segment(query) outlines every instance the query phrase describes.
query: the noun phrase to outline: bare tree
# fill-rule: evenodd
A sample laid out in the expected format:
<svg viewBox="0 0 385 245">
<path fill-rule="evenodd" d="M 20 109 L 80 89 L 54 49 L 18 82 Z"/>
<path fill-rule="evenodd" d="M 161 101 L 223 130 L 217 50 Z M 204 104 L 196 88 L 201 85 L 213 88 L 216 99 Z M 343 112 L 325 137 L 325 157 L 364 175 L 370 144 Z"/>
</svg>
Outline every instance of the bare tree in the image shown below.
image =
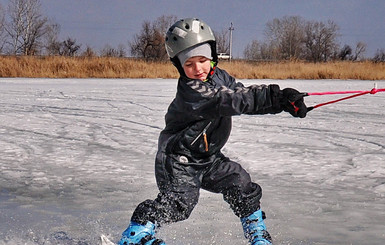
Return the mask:
<svg viewBox="0 0 385 245">
<path fill-rule="evenodd" d="M 267 61 L 276 60 L 279 56 L 279 51 L 276 46 L 275 46 L 268 42 L 260 42 L 256 40 L 254 40 L 251 42 L 252 43 L 247 45 L 244 51 L 244 56 L 246 59 L 253 60 L 263 60 Z"/>
<path fill-rule="evenodd" d="M 165 34 L 167 30 L 177 19 L 175 16 L 161 16 L 153 22 L 145 21 L 142 26 L 142 29 L 140 33 L 135 35 L 133 41 L 129 43 L 132 55 L 134 56 L 143 58 L 147 60 L 163 60 L 167 59 L 167 54 L 165 48 Z"/>
<path fill-rule="evenodd" d="M 385 62 L 385 49 L 378 49 L 375 54 L 375 55 L 372 60 L 377 63 L 380 62 Z"/>
<path fill-rule="evenodd" d="M 353 60 L 358 60 L 362 59 L 365 52 L 366 52 L 366 48 L 367 46 L 366 44 L 362 42 L 358 42 L 356 45 L 355 51 L 354 53 Z"/>
<path fill-rule="evenodd" d="M 344 45 L 344 46 L 340 51 L 338 55 L 338 58 L 341 60 L 347 60 L 356 61 L 362 59 L 364 54 L 366 50 L 366 44 L 362 42 L 358 42 L 354 51 L 353 53 L 353 49 L 348 45 Z"/>
<path fill-rule="evenodd" d="M 41 15 L 40 9 L 41 5 L 39 0 L 10 0 L 8 8 L 8 12 L 10 16 L 10 21 L 6 25 L 5 29 L 8 34 L 10 38 L 10 43 L 11 53 L 15 54 L 32 55 L 39 51 L 40 42 L 43 36 L 47 32 L 46 25 L 47 19 Z"/>
<path fill-rule="evenodd" d="M 4 10 L 0 4 L 0 53 L 2 53 L 6 42 L 5 27 L 5 14 Z"/>
<path fill-rule="evenodd" d="M 125 57 L 127 56 L 126 51 L 126 49 L 124 45 L 123 44 L 119 44 L 117 47 L 118 53 L 118 57 Z"/>
<path fill-rule="evenodd" d="M 62 43 L 59 41 L 58 40 L 58 36 L 60 32 L 60 25 L 56 23 L 49 23 L 47 26 L 47 31 L 45 37 L 44 35 L 45 42 L 45 46 L 47 56 L 48 55 L 60 55 Z"/>
<path fill-rule="evenodd" d="M 249 60 L 256 60 L 260 59 L 260 42 L 256 40 L 253 40 L 249 45 L 248 43 L 244 51 L 244 57 Z"/>
<path fill-rule="evenodd" d="M 314 62 L 326 61 L 330 59 L 334 53 L 336 53 L 338 48 L 337 39 L 339 27 L 334 22 L 329 20 L 326 24 L 322 22 L 311 21 L 307 22 L 305 29 L 305 37 L 306 55 L 306 59 L 310 60 Z"/>
<path fill-rule="evenodd" d="M 97 56 L 97 55 L 93 49 L 89 46 L 87 45 L 85 51 L 84 49 L 84 53 L 83 51 L 81 55 L 83 57 L 93 57 Z"/>
<path fill-rule="evenodd" d="M 61 50 L 60 54 L 64 56 L 74 56 L 77 54 L 80 49 L 81 45 L 76 44 L 76 40 L 75 39 L 67 38 L 66 40 L 62 42 L 61 46 Z"/>
<path fill-rule="evenodd" d="M 215 32 L 214 31 L 214 35 L 216 40 L 217 49 L 217 53 L 224 53 L 229 54 L 230 48 L 229 32 L 226 30 L 221 30 L 223 31 L 219 33 Z"/>
<path fill-rule="evenodd" d="M 288 59 L 299 59 L 303 49 L 304 25 L 304 21 L 301 17 L 297 16 L 287 16 L 280 19 L 274 19 L 266 24 L 265 34 L 270 44 L 276 48 L 280 52 L 278 53 L 279 57 L 277 58 Z"/>
<path fill-rule="evenodd" d="M 117 48 L 113 48 L 113 47 L 107 44 L 108 45 L 105 45 L 103 49 L 100 51 L 100 55 L 103 57 L 125 57 L 126 55 L 125 49 L 123 44 L 119 44 Z"/>
<path fill-rule="evenodd" d="M 341 60 L 349 60 L 351 59 L 352 49 L 349 45 L 344 45 L 344 46 L 340 51 L 338 55 L 338 58 Z"/>
</svg>

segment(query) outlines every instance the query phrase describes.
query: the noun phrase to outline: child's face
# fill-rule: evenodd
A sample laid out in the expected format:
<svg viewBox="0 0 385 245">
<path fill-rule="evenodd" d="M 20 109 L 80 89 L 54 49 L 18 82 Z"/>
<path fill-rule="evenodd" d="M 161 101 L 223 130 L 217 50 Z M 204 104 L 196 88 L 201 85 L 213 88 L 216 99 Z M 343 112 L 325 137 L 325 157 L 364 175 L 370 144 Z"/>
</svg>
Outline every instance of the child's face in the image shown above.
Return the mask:
<svg viewBox="0 0 385 245">
<path fill-rule="evenodd" d="M 198 79 L 202 81 L 206 80 L 211 68 L 210 60 L 211 62 L 211 60 L 203 56 L 197 56 L 189 58 L 184 64 L 183 67 L 185 73 L 188 78 L 194 79 Z"/>
</svg>

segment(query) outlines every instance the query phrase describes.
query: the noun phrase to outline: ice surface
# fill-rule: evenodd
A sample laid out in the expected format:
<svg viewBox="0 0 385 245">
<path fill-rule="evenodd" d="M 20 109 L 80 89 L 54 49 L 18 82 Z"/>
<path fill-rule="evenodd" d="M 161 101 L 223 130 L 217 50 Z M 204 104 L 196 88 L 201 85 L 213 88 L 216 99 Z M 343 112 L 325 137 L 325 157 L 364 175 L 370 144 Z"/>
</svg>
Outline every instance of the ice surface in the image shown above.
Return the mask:
<svg viewBox="0 0 385 245">
<path fill-rule="evenodd" d="M 0 244 L 98 244 L 102 233 L 117 241 L 125 228 L 134 209 L 139 202 L 156 196 L 157 192 L 153 170 L 158 134 L 164 126 L 164 114 L 175 93 L 176 79 L 14 79 L 2 78 L 0 85 Z M 250 173 L 253 179 L 263 187 L 262 207 L 267 215 L 266 224 L 276 244 L 385 244 L 385 93 L 363 96 L 315 109 L 304 119 L 293 118 L 288 114 L 234 117 L 234 125 L 230 139 L 223 151 L 226 155 L 242 164 Z M 199 203 L 189 220 L 163 227 L 158 234 L 168 244 L 219 244 L 223 245 L 246 244 L 238 218 L 234 216 L 220 195 L 202 191 Z M 373 81 L 350 81 L 328 80 L 313 81 L 295 80 L 244 80 L 245 84 L 277 83 L 284 87 L 292 87 L 309 92 L 351 90 L 371 90 Z M 308 106 L 342 97 L 341 96 L 310 96 L 305 99 Z M 378 88 L 385 88 L 385 81 L 377 81 Z"/>
</svg>

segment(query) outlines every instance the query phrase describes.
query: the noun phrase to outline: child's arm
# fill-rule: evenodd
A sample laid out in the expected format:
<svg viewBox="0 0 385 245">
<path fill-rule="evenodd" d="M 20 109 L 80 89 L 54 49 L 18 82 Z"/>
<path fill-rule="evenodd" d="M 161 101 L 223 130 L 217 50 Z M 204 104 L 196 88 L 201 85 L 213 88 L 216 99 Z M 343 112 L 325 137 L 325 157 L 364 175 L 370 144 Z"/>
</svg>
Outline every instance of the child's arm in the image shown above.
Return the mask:
<svg viewBox="0 0 385 245">
<path fill-rule="evenodd" d="M 245 114 L 272 114 L 279 113 L 283 110 L 289 112 L 296 117 L 306 117 L 306 107 L 303 102 L 303 98 L 298 98 L 294 101 L 290 101 L 289 98 L 294 98 L 296 94 L 300 94 L 297 90 L 291 89 L 280 90 L 279 85 L 253 85 L 248 87 L 238 86 L 233 89 L 223 86 L 217 89 L 210 88 L 206 83 L 196 80 L 187 82 L 187 84 L 192 90 L 192 96 L 188 96 L 191 100 L 186 102 L 191 106 L 192 113 L 207 118 Z"/>
</svg>

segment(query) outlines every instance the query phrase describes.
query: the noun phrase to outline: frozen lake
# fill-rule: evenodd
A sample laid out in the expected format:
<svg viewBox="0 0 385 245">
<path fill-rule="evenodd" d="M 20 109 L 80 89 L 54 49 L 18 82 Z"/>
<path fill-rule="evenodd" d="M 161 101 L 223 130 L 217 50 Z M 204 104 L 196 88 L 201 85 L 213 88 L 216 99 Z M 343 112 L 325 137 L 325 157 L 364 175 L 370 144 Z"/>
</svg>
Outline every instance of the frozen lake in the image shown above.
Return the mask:
<svg viewBox="0 0 385 245">
<path fill-rule="evenodd" d="M 72 245 L 99 244 L 99 236 L 104 233 L 116 242 L 127 225 L 137 203 L 157 195 L 153 167 L 158 135 L 164 126 L 164 115 L 176 91 L 176 79 L 11 79 L 1 78 L 0 86 L 0 244 L 61 244 Z M 262 207 L 267 215 L 266 224 L 276 244 L 342 244 L 360 244 L 383 245 L 385 238 L 385 93 L 363 96 L 315 109 L 304 119 L 293 118 L 288 114 L 234 117 L 233 130 L 229 141 L 223 151 L 228 157 L 241 163 L 263 189 Z M 169 245 L 219 244 L 223 245 L 246 244 L 239 221 L 219 195 L 202 191 L 200 201 L 189 220 L 161 228 L 158 235 Z M 375 82 L 367 81 L 244 80 L 245 84 L 277 83 L 282 87 L 293 87 L 305 92 L 352 90 L 370 90 Z M 342 96 L 310 96 L 305 99 L 308 106 L 338 98 Z M 385 88 L 385 81 L 377 81 L 379 88 Z"/>
</svg>

